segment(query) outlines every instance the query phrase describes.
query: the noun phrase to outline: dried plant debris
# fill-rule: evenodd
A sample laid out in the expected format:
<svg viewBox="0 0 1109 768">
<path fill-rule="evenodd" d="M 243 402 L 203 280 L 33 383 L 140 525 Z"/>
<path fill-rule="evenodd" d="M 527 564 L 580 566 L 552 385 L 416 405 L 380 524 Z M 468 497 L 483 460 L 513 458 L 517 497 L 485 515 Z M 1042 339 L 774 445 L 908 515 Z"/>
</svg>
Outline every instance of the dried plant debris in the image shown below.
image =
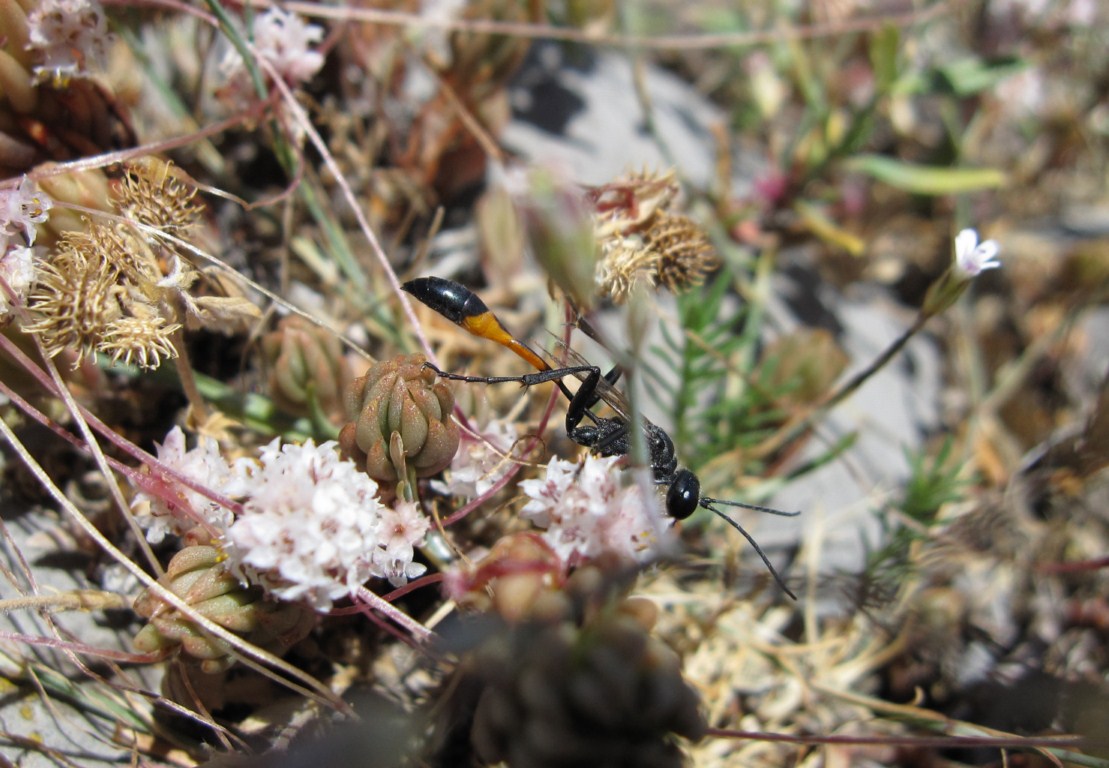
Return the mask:
<svg viewBox="0 0 1109 768">
<path fill-rule="evenodd" d="M 126 225 L 88 222 L 85 229 L 64 233 L 54 251 L 38 261 L 38 278 L 30 297 L 30 305 L 37 319 L 25 329 L 39 336 L 50 356 L 72 351 L 74 368 L 88 355 L 101 352 L 114 361 L 150 369 L 179 354 L 174 334 L 186 325 L 229 330 L 245 319 L 258 317 L 258 308 L 244 299 L 194 296 L 191 292 L 201 275 L 176 241 L 198 223 L 202 210 L 195 199 L 195 190 L 174 177 L 171 166 L 152 161 L 130 167 L 127 174 L 115 189 L 114 205 L 132 218 Z"/>
<path fill-rule="evenodd" d="M 674 172 L 661 173 L 641 172 L 589 190 L 589 197 L 595 209 L 595 236 L 601 253 L 597 263 L 596 279 L 599 292 L 617 303 L 625 302 L 636 283 L 641 280 L 649 287 L 660 286 L 677 293 L 702 283 L 706 275 L 719 266 L 719 259 L 704 230 L 688 216 L 670 210 L 677 196 L 678 188 Z"/>
</svg>

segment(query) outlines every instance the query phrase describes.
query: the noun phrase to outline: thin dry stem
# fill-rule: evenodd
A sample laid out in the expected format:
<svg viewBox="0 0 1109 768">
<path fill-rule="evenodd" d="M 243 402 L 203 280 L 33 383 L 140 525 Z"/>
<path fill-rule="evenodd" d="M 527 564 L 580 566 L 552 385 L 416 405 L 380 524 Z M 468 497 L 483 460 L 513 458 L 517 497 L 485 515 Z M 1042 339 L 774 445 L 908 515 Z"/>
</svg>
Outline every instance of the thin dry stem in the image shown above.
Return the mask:
<svg viewBox="0 0 1109 768">
<path fill-rule="evenodd" d="M 832 24 L 776 28 L 768 31 L 710 34 L 661 35 L 648 37 L 623 34 L 610 35 L 587 30 L 546 25 L 475 19 L 448 19 L 404 12 L 366 8 L 321 6 L 313 3 L 290 2 L 283 4 L 285 8 L 307 17 L 420 28 L 436 28 L 476 33 L 501 34 L 523 38 L 557 40 L 581 43 L 597 47 L 631 48 L 662 51 L 689 51 L 748 46 L 792 40 L 816 39 L 878 29 L 884 26 L 905 27 L 924 23 L 947 12 L 947 2 L 940 2 L 922 11 L 843 21 Z"/>
</svg>

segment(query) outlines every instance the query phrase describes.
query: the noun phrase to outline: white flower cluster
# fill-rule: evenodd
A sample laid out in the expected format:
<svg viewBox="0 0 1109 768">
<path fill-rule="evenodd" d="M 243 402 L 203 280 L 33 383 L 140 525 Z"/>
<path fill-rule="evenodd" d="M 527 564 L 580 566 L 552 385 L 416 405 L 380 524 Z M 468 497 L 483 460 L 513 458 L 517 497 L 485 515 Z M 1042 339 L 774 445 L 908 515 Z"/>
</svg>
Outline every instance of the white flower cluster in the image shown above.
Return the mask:
<svg viewBox="0 0 1109 768">
<path fill-rule="evenodd" d="M 333 440 L 316 447 L 310 441 L 302 446 L 288 444 L 281 447 L 277 439 L 262 450 L 261 465 L 248 466 L 240 487 L 231 488 L 232 495 L 247 496 L 242 514 L 227 531 L 231 560 L 249 568 L 270 591 L 285 600 L 304 600 L 321 611 L 329 608 L 333 600 L 355 592 L 371 577 L 387 578 L 395 586 L 421 574 L 426 567 L 413 563 L 414 546 L 424 539 L 429 523 L 413 504 L 402 504 L 394 511 L 377 501 L 377 484 L 351 462 L 340 460 Z"/>
<path fill-rule="evenodd" d="M 43 61 L 33 68 L 38 80 L 50 80 L 60 85 L 75 77 L 87 76 L 93 68 L 102 69 L 106 60 L 108 46 L 111 40 L 104 11 L 98 0 L 41 0 L 28 16 L 29 48 L 39 53 Z"/>
<path fill-rule="evenodd" d="M 229 465 L 219 454 L 214 441 L 204 441 L 192 451 L 182 452 L 183 434 L 176 428 L 159 449 L 159 458 L 182 473 L 230 497 L 243 500 L 242 513 L 236 517 L 201 496 L 199 502 L 187 493 L 190 503 L 222 533 L 231 565 L 242 575 L 263 586 L 280 599 L 305 602 L 322 611 L 328 610 L 335 599 L 354 594 L 372 577 L 388 579 L 396 587 L 423 573 L 425 566 L 413 563 L 414 549 L 426 536 L 430 523 L 414 503 L 401 503 L 394 509 L 382 505 L 377 497 L 378 485 L 351 462 L 341 460 L 333 440 L 317 446 L 310 440 L 303 445 L 281 444 L 278 439 L 263 448 L 258 461 L 243 458 Z M 154 512 L 147 521 L 148 537 L 163 518 L 179 519 L 164 503 L 140 494 Z M 165 530 L 179 530 L 180 523 L 160 523 Z"/>
<path fill-rule="evenodd" d="M 628 560 L 646 564 L 674 546 L 673 529 L 661 515 L 660 505 L 645 498 L 639 484 L 625 482 L 625 473 L 617 467 L 622 457 L 598 457 L 591 454 L 580 464 L 552 457 L 544 478 L 520 482 L 520 488 L 531 500 L 521 509 L 521 515 L 545 530 L 543 537 L 564 562 L 571 564 L 594 558 L 604 553 L 614 553 Z"/>
<path fill-rule="evenodd" d="M 310 47 L 322 41 L 323 29 L 319 25 L 306 24 L 301 17 L 273 7 L 265 13 L 255 17 L 251 27 L 251 38 L 259 56 L 266 60 L 284 81 L 291 84 L 306 82 L 317 73 L 324 63 L 324 56 Z M 237 50 L 231 49 L 221 63 L 221 69 L 227 80 L 243 80 L 246 75 L 244 63 Z"/>
<path fill-rule="evenodd" d="M 182 535 L 199 523 L 206 523 L 221 533 L 230 526 L 233 519 L 232 512 L 189 487 L 174 485 L 166 490 L 168 494 L 178 493 L 186 503 L 186 507 L 168 502 L 164 497 L 144 492 L 137 493 L 131 502 L 136 521 L 145 532 L 147 540 L 154 545 L 162 542 L 167 534 Z M 196 448 L 187 451 L 185 436 L 180 427 L 174 427 L 167 435 L 165 441 L 157 447 L 158 459 L 184 476 L 219 493 L 224 493 L 234 476 L 233 469 L 221 453 L 216 440 L 201 436 Z"/>
<path fill-rule="evenodd" d="M 9 289 L 19 301 L 24 301 L 34 279 L 33 248 L 37 233 L 36 225 L 46 221 L 54 201 L 37 190 L 33 182 L 24 177 L 16 188 L 0 189 L 0 277 L 7 286 L 7 291 L 0 287 L 0 319 L 10 312 L 11 304 Z"/>
<path fill-rule="evenodd" d="M 478 437 L 463 430 L 459 448 L 451 462 L 448 482 L 433 480 L 430 485 L 438 492 L 471 500 L 481 496 L 490 490 L 512 468 L 512 460 L 507 456 L 518 437 L 515 425 L 509 421 L 493 420 L 478 431 Z"/>
</svg>

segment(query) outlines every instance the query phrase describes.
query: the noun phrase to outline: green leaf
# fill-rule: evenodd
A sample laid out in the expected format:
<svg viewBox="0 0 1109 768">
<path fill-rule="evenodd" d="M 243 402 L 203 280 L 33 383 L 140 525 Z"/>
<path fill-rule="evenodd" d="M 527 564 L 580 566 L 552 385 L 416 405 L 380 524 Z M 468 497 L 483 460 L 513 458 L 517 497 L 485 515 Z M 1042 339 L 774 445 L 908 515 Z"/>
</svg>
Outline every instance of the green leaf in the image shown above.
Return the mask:
<svg viewBox="0 0 1109 768">
<path fill-rule="evenodd" d="M 968 96 L 992 88 L 1002 81 L 1029 67 L 1028 62 L 1016 57 L 1006 57 L 993 60 L 987 60 L 976 57 L 967 57 L 944 64 L 936 72 L 940 87 L 958 96 Z"/>
<path fill-rule="evenodd" d="M 900 35 L 897 27 L 887 24 L 880 29 L 871 37 L 869 50 L 869 54 L 874 73 L 875 79 L 879 93 L 887 93 L 898 78 L 898 51 L 900 40 Z"/>
<path fill-rule="evenodd" d="M 862 173 L 898 189 L 921 195 L 947 195 L 996 188 L 1006 183 L 1006 173 L 992 168 L 956 168 L 919 165 L 877 155 L 861 155 L 845 161 L 844 165 L 848 170 Z"/>
<path fill-rule="evenodd" d="M 799 216 L 801 224 L 810 232 L 827 244 L 843 250 L 852 256 L 860 256 L 866 251 L 866 244 L 862 239 L 841 227 L 816 206 L 803 200 L 798 200 L 793 207 Z"/>
</svg>

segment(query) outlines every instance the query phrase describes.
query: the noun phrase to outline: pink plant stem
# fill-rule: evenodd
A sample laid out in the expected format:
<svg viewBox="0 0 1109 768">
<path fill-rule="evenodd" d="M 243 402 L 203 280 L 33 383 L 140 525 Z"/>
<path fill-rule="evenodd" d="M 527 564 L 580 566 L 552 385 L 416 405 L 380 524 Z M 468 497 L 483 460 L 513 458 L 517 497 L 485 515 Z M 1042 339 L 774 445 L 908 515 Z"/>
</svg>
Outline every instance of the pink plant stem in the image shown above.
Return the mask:
<svg viewBox="0 0 1109 768">
<path fill-rule="evenodd" d="M 423 644 L 434 638 L 435 634 L 420 623 L 390 603 L 380 596 L 361 586 L 355 594 L 356 598 L 370 610 L 388 618 L 398 626 L 406 630 L 416 642 Z"/>
<path fill-rule="evenodd" d="M 202 484 L 178 472 L 115 432 L 85 408 L 79 405 L 81 414 L 95 430 L 110 442 L 140 462 L 237 514 L 241 513 L 242 505 L 206 487 Z M 88 451 L 80 440 L 52 421 L 0 381 L 0 387 L 24 412 L 71 444 L 83 450 Z M 47 392 L 58 396 L 53 381 L 7 337 L 0 335 L 0 347 L 12 357 L 45 388 Z M 137 484 L 144 485 L 144 479 L 141 474 L 111 458 L 106 457 L 112 467 Z M 167 499 L 175 503 L 180 503 L 179 498 Z"/>
</svg>

